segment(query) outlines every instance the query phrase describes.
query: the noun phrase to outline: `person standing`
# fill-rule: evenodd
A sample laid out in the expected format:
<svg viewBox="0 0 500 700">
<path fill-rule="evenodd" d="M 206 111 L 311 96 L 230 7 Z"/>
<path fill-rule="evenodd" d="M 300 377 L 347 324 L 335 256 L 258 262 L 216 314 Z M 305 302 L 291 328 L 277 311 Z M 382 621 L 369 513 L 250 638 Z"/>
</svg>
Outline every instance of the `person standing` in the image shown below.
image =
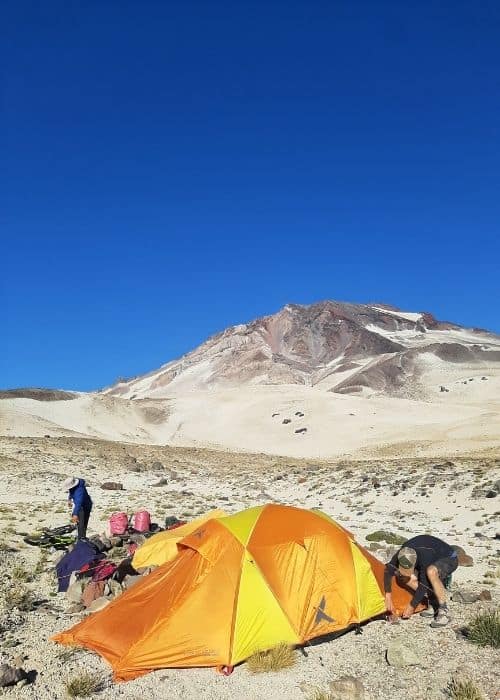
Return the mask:
<svg viewBox="0 0 500 700">
<path fill-rule="evenodd" d="M 458 556 L 451 546 L 438 538 L 428 535 L 421 535 L 412 538 L 405 543 L 385 566 L 384 577 L 384 587 L 387 610 L 394 612 L 392 597 L 392 579 L 395 575 L 401 585 L 410 589 L 414 592 L 412 599 L 403 612 L 402 616 L 405 620 L 412 615 L 415 609 L 426 597 L 431 607 L 421 615 L 435 618 L 430 627 L 442 627 L 447 625 L 450 620 L 444 582 L 456 569 L 458 565 Z"/>
<path fill-rule="evenodd" d="M 71 519 L 73 523 L 77 524 L 78 532 L 78 540 L 86 538 L 87 528 L 93 504 L 89 494 L 88 493 L 84 479 L 73 477 L 69 477 L 64 481 L 63 486 L 68 492 L 68 503 L 72 509 L 72 514 Z"/>
</svg>

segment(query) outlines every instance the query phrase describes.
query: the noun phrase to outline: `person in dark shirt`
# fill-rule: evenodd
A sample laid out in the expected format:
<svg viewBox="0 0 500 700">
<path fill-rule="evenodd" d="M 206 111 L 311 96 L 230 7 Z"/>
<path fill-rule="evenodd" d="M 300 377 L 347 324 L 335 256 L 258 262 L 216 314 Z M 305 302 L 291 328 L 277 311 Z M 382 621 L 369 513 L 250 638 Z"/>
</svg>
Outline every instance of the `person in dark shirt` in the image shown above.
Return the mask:
<svg viewBox="0 0 500 700">
<path fill-rule="evenodd" d="M 458 558 L 456 553 L 450 545 L 435 537 L 428 535 L 420 535 L 408 540 L 386 565 L 384 573 L 384 587 L 387 610 L 394 613 L 391 590 L 393 577 L 396 576 L 400 584 L 414 591 L 413 597 L 403 612 L 402 617 L 406 619 L 410 617 L 419 603 L 427 597 L 431 607 L 421 615 L 435 618 L 430 627 L 442 627 L 448 624 L 450 620 L 446 599 L 446 590 L 443 582 L 458 567 Z"/>
<path fill-rule="evenodd" d="M 85 480 L 74 477 L 68 477 L 63 484 L 63 488 L 68 490 L 68 502 L 72 509 L 72 515 L 71 520 L 78 526 L 78 539 L 84 539 L 86 535 L 88 523 L 93 504 L 86 488 Z"/>
</svg>

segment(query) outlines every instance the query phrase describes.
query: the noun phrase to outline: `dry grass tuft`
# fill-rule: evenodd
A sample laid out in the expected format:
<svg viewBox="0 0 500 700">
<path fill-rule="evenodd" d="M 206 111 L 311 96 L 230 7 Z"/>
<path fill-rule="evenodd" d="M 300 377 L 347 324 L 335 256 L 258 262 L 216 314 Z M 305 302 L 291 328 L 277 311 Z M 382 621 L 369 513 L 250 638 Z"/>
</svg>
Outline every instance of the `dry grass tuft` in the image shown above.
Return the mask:
<svg viewBox="0 0 500 700">
<path fill-rule="evenodd" d="M 14 566 L 11 573 L 12 579 L 23 582 L 27 582 L 32 581 L 33 578 L 30 572 L 28 572 L 22 564 L 17 564 L 19 565 Z"/>
<path fill-rule="evenodd" d="M 331 700 L 332 696 L 329 692 L 320 688 L 315 688 L 312 692 L 308 699 L 309 700 Z"/>
<path fill-rule="evenodd" d="M 247 659 L 248 670 L 252 673 L 275 672 L 292 667 L 297 663 L 297 654 L 294 647 L 283 643 L 266 651 L 257 652 Z"/>
<path fill-rule="evenodd" d="M 19 584 L 18 586 L 12 587 L 6 590 L 4 597 L 5 604 L 10 608 L 17 608 L 21 611 L 26 612 L 33 610 L 34 597 L 31 591 Z"/>
<path fill-rule="evenodd" d="M 472 620 L 468 627 L 468 639 L 475 644 L 482 646 L 489 646 L 496 648 L 500 648 L 500 612 L 498 609 L 478 613 Z"/>
<path fill-rule="evenodd" d="M 453 678 L 448 688 L 448 695 L 453 700 L 484 700 L 484 696 L 474 683 L 470 680 Z"/>
<path fill-rule="evenodd" d="M 87 672 L 83 672 L 74 676 L 66 681 L 65 686 L 67 696 L 72 698 L 75 697 L 87 697 L 103 689 L 103 681 L 100 676 Z"/>
</svg>

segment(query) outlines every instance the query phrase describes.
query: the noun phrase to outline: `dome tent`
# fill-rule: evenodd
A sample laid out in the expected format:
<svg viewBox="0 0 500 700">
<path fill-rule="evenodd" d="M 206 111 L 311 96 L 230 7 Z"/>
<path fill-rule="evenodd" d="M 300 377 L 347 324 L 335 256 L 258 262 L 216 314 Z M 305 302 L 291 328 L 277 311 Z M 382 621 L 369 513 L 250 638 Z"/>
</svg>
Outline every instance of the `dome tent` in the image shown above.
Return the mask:
<svg viewBox="0 0 500 700">
<path fill-rule="evenodd" d="M 208 520 L 221 517 L 227 515 L 223 510 L 215 509 L 185 524 L 170 530 L 166 530 L 154 535 L 146 540 L 135 552 L 132 562 L 132 566 L 137 570 L 144 567 L 159 566 L 175 558 L 178 552 L 177 543 Z"/>
<path fill-rule="evenodd" d="M 177 557 L 157 569 L 105 608 L 53 638 L 61 643 L 83 646 L 98 652 L 112 665 L 115 680 L 129 680 L 155 669 L 168 667 L 233 666 L 260 650 L 268 649 L 279 643 L 301 644 L 313 638 L 342 630 L 383 613 L 385 609 L 382 585 L 384 565 L 355 542 L 349 532 L 320 512 L 272 504 L 245 510 L 235 515 L 209 520 L 181 541 Z M 411 596 L 395 585 L 393 595 L 396 606 L 404 606 Z"/>
</svg>

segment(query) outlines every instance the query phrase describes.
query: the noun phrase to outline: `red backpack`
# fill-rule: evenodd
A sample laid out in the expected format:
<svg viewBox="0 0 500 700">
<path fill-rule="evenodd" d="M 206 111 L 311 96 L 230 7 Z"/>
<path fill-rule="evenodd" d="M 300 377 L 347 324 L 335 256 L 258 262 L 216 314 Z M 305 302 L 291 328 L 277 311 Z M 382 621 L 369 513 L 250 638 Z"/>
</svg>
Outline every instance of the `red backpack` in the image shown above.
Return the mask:
<svg viewBox="0 0 500 700">
<path fill-rule="evenodd" d="M 144 532 L 149 532 L 151 524 L 151 518 L 149 512 L 145 510 L 143 510 L 135 513 L 133 517 L 133 527 L 135 531 L 143 533 Z"/>
<path fill-rule="evenodd" d="M 111 515 L 109 519 L 108 524 L 110 535 L 123 535 L 127 531 L 128 525 L 128 515 L 124 512 L 116 512 Z"/>
</svg>

